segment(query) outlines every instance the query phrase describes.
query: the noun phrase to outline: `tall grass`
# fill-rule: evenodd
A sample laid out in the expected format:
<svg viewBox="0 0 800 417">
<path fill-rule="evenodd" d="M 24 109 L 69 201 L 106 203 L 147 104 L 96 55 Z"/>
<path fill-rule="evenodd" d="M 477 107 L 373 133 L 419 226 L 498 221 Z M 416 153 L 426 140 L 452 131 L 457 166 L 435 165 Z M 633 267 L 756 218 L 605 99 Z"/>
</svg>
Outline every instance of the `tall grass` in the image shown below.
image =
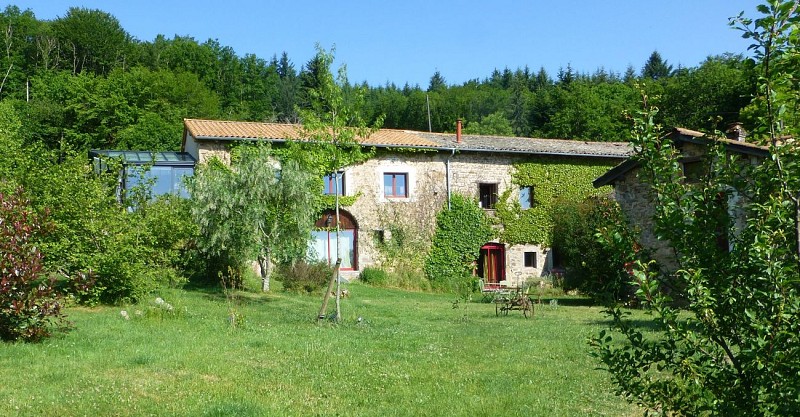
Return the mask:
<svg viewBox="0 0 800 417">
<path fill-rule="evenodd" d="M 0 344 L 0 415 L 61 416 L 83 415 L 238 416 L 289 415 L 521 415 L 529 416 L 632 415 L 637 411 L 610 392 L 608 379 L 588 353 L 587 338 L 603 325 L 598 307 L 537 307 L 535 318 L 525 320 L 520 312 L 496 318 L 493 304 L 470 303 L 453 309 L 453 296 L 380 289 L 350 283 L 350 297 L 342 300 L 343 324 L 315 324 L 320 298 L 301 295 L 240 293 L 234 304 L 241 319 L 235 328 L 228 320 L 232 303 L 220 292 L 170 290 L 157 294 L 173 307 L 169 312 L 153 302 L 124 307 L 128 320 L 119 312 L 124 308 L 71 309 L 69 315 L 76 329 L 40 344 Z"/>
</svg>

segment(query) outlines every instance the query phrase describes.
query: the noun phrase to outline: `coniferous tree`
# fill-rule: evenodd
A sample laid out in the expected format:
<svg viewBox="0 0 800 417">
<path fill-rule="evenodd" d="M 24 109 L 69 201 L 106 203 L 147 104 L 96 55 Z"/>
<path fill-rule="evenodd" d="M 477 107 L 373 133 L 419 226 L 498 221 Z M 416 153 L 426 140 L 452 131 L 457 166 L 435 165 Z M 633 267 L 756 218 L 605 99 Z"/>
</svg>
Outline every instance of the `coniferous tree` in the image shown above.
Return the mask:
<svg viewBox="0 0 800 417">
<path fill-rule="evenodd" d="M 646 62 L 642 70 L 642 77 L 655 80 L 664 78 L 670 76 L 672 72 L 672 66 L 668 64 L 666 60 L 663 60 L 657 50 L 652 53 Z"/>
<path fill-rule="evenodd" d="M 439 91 L 447 88 L 446 81 L 445 79 L 437 69 L 429 81 L 428 92 Z"/>
</svg>

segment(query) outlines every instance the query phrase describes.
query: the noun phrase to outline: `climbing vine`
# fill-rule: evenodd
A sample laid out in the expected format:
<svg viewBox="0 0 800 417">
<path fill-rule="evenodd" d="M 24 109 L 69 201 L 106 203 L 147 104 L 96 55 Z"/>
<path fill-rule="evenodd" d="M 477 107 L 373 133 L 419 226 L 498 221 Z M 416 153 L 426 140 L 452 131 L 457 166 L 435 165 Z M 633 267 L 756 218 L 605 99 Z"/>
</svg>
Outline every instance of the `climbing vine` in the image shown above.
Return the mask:
<svg viewBox="0 0 800 417">
<path fill-rule="evenodd" d="M 319 207 L 320 207 L 320 211 L 331 210 L 335 209 L 336 195 L 321 195 Z M 340 207 L 348 207 L 353 205 L 356 201 L 363 193 L 359 192 L 354 195 L 345 196 L 339 195 L 339 203 Z"/>
<path fill-rule="evenodd" d="M 491 222 L 486 213 L 481 209 L 476 201 L 459 194 L 452 194 L 450 210 L 446 206 L 438 213 L 436 221 L 436 230 L 433 238 L 432 247 L 426 260 L 424 269 L 427 277 L 435 287 L 443 289 L 451 289 L 461 286 L 469 281 L 474 263 L 478 257 L 481 246 L 494 238 L 496 234 Z"/>
<path fill-rule="evenodd" d="M 551 247 L 553 225 L 552 214 L 557 205 L 564 201 L 578 201 L 590 196 L 604 195 L 610 192 L 609 186 L 596 189 L 592 186 L 592 181 L 606 172 L 616 162 L 605 162 L 589 161 L 583 158 L 571 157 L 559 158 L 547 157 L 514 164 L 512 175 L 512 183 L 517 186 L 533 186 L 533 205 L 523 210 L 518 199 L 512 197 L 512 190 L 508 189 L 500 197 L 496 206 L 497 218 L 504 227 L 499 236 L 502 242 L 513 244 L 533 243 Z"/>
</svg>

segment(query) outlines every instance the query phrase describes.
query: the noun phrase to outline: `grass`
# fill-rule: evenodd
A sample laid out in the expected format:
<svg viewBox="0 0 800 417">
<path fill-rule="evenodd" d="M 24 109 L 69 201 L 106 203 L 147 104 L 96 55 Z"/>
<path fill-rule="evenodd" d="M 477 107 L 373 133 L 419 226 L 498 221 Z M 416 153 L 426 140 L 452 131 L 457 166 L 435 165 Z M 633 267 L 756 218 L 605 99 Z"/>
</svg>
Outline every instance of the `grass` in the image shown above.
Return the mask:
<svg viewBox="0 0 800 417">
<path fill-rule="evenodd" d="M 607 374 L 596 369 L 599 363 L 590 355 L 586 339 L 604 325 L 599 307 L 538 305 L 533 319 L 526 319 L 515 310 L 506 317 L 496 317 L 493 304 L 471 303 L 452 308 L 454 296 L 401 291 L 349 284 L 350 297 L 342 301 L 343 324 L 315 324 L 321 298 L 277 293 L 266 295 L 243 293 L 235 307 L 242 320 L 236 329 L 227 321 L 230 305 L 220 292 L 168 290 L 158 294 L 174 307 L 171 313 L 151 302 L 133 306 L 68 310 L 76 329 L 38 344 L 0 344 L 0 415 L 47 416 L 99 415 L 144 416 L 403 415 L 619 416 L 639 414 L 638 410 L 612 394 Z M 119 313 L 124 308 L 131 319 L 127 320 Z"/>
</svg>

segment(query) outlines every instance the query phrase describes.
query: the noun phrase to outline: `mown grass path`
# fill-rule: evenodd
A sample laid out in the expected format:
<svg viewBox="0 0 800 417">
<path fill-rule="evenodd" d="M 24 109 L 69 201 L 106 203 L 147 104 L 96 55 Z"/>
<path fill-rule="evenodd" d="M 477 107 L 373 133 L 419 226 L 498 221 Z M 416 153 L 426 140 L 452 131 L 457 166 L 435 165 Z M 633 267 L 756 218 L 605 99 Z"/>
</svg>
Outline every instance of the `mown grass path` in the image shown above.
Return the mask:
<svg viewBox="0 0 800 417">
<path fill-rule="evenodd" d="M 157 294 L 174 307 L 173 313 L 165 312 L 151 301 L 131 306 L 68 310 L 76 329 L 39 344 L 0 344 L 0 415 L 61 416 L 272 416 L 294 415 L 455 416 L 615 416 L 639 414 L 636 409 L 613 395 L 607 375 L 596 369 L 598 362 L 590 356 L 586 339 L 604 325 L 599 307 L 537 305 L 534 319 L 526 319 L 515 310 L 506 317 L 496 317 L 493 304 L 472 303 L 453 309 L 451 295 L 417 293 L 350 284 L 350 297 L 342 301 L 343 321 L 339 326 L 314 322 L 321 298 L 277 293 L 267 295 L 243 294 L 236 309 L 244 319 L 242 327 L 233 328 L 227 319 L 230 306 L 221 293 L 171 290 Z M 119 313 L 126 310 L 128 321 Z"/>
</svg>

